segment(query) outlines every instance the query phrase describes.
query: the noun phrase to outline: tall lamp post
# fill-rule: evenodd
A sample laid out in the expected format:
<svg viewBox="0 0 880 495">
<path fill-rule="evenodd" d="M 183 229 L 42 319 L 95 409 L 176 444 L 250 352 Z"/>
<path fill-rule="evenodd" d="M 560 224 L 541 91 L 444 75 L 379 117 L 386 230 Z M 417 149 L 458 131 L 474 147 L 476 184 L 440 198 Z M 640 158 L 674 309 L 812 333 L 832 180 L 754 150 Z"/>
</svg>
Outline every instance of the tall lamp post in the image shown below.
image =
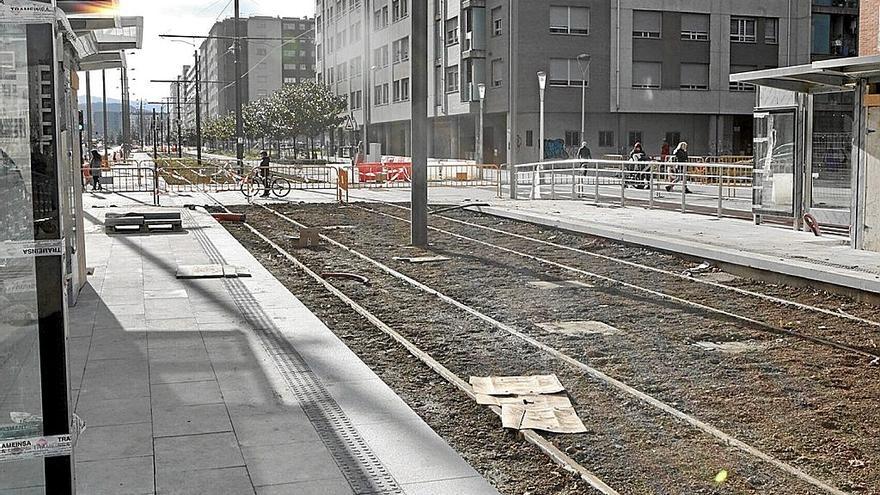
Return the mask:
<svg viewBox="0 0 880 495">
<path fill-rule="evenodd" d="M 544 168 L 540 163 L 544 161 L 545 151 L 544 130 L 544 101 L 547 77 L 546 71 L 538 71 L 537 75 L 539 87 L 540 104 L 539 109 L 539 138 L 540 144 L 539 151 L 539 165 L 536 169 L 533 179 L 533 199 L 540 199 L 541 195 L 540 186 L 541 174 Z"/>
<path fill-rule="evenodd" d="M 481 166 L 484 162 L 484 108 L 486 89 L 486 85 L 483 83 L 478 83 L 477 87 L 479 96 L 480 106 L 478 129 L 477 137 L 478 136 L 476 155 L 476 162 L 479 169 L 482 170 Z"/>
<path fill-rule="evenodd" d="M 586 141 L 585 135 L 586 103 L 587 71 L 588 73 L 590 62 L 589 54 L 583 53 L 577 56 L 577 60 L 582 73 L 582 93 L 581 132 L 580 130 L 581 142 Z"/>
</svg>

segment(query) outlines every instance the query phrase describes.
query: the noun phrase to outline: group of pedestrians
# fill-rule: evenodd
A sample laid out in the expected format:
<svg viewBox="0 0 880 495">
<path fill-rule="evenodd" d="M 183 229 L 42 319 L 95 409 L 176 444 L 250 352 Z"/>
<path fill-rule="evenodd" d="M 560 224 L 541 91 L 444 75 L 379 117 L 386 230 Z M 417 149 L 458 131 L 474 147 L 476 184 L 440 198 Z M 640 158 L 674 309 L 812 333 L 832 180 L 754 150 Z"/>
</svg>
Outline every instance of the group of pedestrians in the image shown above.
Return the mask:
<svg viewBox="0 0 880 495">
<path fill-rule="evenodd" d="M 664 162 L 670 161 L 678 164 L 684 164 L 674 166 L 669 170 L 670 178 L 670 184 L 664 187 L 668 193 L 673 190 L 675 183 L 680 182 L 684 173 L 686 173 L 686 165 L 689 161 L 688 148 L 688 144 L 683 141 L 678 143 L 674 151 L 670 153 L 670 146 L 665 139 L 661 148 L 661 161 Z M 651 157 L 645 152 L 640 142 L 636 142 L 629 154 L 629 160 L 635 162 L 650 161 Z M 685 194 L 691 194 L 690 189 L 685 186 Z"/>
</svg>

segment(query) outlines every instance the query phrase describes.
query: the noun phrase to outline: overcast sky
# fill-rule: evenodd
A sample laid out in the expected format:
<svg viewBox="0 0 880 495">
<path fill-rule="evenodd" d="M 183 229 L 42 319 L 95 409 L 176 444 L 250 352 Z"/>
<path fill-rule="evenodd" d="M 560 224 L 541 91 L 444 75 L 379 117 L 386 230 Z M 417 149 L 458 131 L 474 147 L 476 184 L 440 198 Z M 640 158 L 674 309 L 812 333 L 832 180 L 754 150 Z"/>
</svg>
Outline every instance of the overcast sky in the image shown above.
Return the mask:
<svg viewBox="0 0 880 495">
<path fill-rule="evenodd" d="M 132 104 L 139 98 L 156 101 L 160 98 L 169 95 L 170 90 L 167 84 L 148 83 L 150 79 L 174 79 L 180 72 L 183 65 L 192 63 L 193 48 L 183 43 L 159 38 L 159 34 L 181 34 L 206 35 L 215 20 L 233 16 L 232 0 L 120 0 L 121 15 L 144 16 L 144 47 L 134 55 L 128 55 L 129 67 L 134 69 L 128 76 L 133 79 L 130 84 Z M 241 16 L 260 15 L 301 17 L 314 15 L 315 0 L 241 0 Z M 119 99 L 119 70 L 107 72 L 108 99 Z M 92 78 L 94 95 L 100 97 L 100 73 L 95 73 Z"/>
</svg>

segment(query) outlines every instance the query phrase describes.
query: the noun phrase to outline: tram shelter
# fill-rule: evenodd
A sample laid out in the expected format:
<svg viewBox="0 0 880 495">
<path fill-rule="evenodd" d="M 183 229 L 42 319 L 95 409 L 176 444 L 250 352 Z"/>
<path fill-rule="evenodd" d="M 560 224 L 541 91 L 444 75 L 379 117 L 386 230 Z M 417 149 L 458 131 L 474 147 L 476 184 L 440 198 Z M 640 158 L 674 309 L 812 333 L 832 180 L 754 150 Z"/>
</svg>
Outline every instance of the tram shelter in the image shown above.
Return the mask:
<svg viewBox="0 0 880 495">
<path fill-rule="evenodd" d="M 874 200 L 880 189 L 880 132 L 880 76 L 880 56 L 865 56 L 814 62 L 810 64 L 732 74 L 730 82 L 756 85 L 758 89 L 755 109 L 753 214 L 757 223 L 771 219 L 787 219 L 798 229 L 803 227 L 805 214 L 814 217 L 821 227 L 841 229 L 849 233 L 851 248 L 880 251 L 880 202 Z"/>
</svg>

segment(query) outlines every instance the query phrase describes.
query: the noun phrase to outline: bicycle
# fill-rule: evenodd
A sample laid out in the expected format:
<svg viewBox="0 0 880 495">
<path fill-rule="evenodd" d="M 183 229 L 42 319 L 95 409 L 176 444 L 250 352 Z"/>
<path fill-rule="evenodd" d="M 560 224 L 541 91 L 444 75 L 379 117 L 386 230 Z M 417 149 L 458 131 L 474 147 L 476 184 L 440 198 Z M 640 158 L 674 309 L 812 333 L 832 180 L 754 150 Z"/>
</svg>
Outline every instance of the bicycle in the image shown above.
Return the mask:
<svg viewBox="0 0 880 495">
<path fill-rule="evenodd" d="M 253 171 L 244 177 L 240 186 L 240 190 L 246 198 L 251 198 L 260 191 L 265 189 L 264 179 L 258 169 Z M 272 177 L 270 174 L 270 191 L 277 197 L 281 198 L 285 197 L 291 192 L 292 188 L 291 183 L 286 179 L 282 177 Z"/>
</svg>

